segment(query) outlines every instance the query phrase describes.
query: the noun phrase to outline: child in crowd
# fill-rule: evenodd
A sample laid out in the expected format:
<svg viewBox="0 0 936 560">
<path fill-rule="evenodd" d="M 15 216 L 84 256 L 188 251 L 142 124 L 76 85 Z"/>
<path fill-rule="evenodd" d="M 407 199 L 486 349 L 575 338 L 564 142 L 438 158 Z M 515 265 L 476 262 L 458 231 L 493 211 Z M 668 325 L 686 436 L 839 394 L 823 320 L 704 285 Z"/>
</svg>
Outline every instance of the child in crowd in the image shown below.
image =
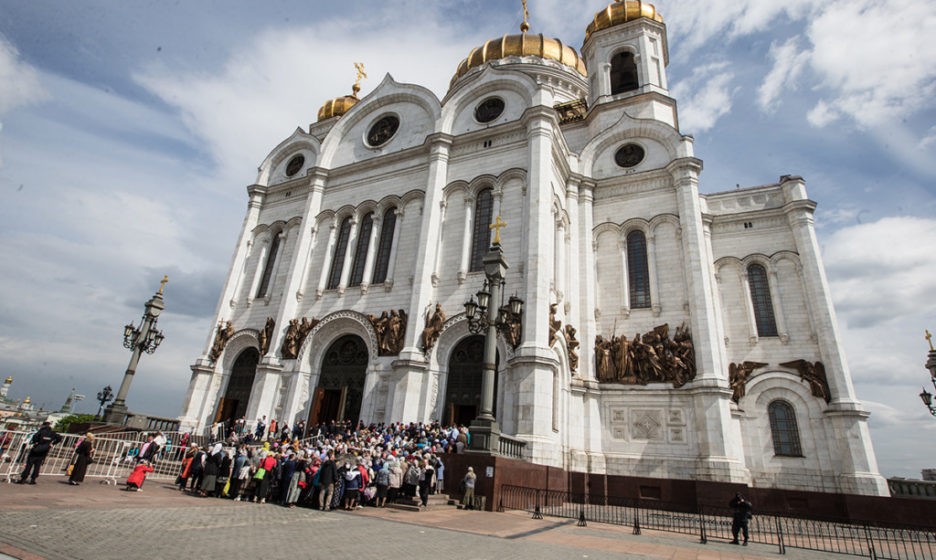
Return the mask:
<svg viewBox="0 0 936 560">
<path fill-rule="evenodd" d="M 149 461 L 143 460 L 137 465 L 129 476 L 126 482 L 127 487 L 126 488 L 127 491 L 142 491 L 142 486 L 145 481 L 147 474 L 154 471 L 154 468 L 150 465 Z"/>
</svg>

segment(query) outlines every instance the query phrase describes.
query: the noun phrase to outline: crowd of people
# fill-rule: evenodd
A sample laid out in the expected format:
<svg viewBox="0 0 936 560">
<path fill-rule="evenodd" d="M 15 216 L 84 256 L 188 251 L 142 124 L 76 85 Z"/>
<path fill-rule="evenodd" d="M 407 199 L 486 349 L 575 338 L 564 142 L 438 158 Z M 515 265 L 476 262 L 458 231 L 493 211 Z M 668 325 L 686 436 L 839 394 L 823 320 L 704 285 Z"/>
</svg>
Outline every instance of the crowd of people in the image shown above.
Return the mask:
<svg viewBox="0 0 936 560">
<path fill-rule="evenodd" d="M 298 439 L 307 430 L 301 422 L 291 429 L 260 418 L 255 430 L 238 429 L 243 423 L 234 423 L 225 433 L 225 441 L 202 447 L 191 443 L 182 458 L 181 472 L 175 481 L 181 490 L 203 497 L 224 497 L 239 501 L 280 504 L 287 507 L 303 505 L 325 510 L 340 509 L 352 510 L 366 506 L 385 507 L 388 502 L 404 498 L 417 499 L 421 508 L 427 508 L 429 495 L 443 491 L 445 476 L 445 455 L 463 452 L 470 444 L 470 433 L 465 426 L 444 427 L 436 423 L 353 424 L 349 422 L 333 422 L 311 427 L 303 440 Z M 471 468 L 460 485 L 470 500 L 465 505 L 470 507 L 476 476 Z"/>
</svg>

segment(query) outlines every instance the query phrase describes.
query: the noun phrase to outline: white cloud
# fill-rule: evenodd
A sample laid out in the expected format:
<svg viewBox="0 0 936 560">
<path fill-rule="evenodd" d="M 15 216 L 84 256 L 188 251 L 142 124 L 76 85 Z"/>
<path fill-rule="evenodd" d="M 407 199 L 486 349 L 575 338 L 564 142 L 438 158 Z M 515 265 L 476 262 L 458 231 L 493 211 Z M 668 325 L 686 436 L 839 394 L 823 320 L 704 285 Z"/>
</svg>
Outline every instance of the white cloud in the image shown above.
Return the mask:
<svg viewBox="0 0 936 560">
<path fill-rule="evenodd" d="M 697 67 L 689 78 L 682 81 L 672 88 L 672 95 L 680 100 L 680 129 L 685 133 L 696 133 L 711 129 L 719 119 L 731 110 L 733 91 L 731 87 L 734 76 L 728 69 L 728 62 L 716 62 Z"/>
<path fill-rule="evenodd" d="M 698 2 L 687 0 L 658 1 L 658 7 L 666 20 L 671 31 L 671 41 L 678 40 L 685 49 L 694 50 L 714 39 L 721 41 L 735 39 L 742 36 L 766 30 L 777 19 L 782 16 L 794 20 L 809 16 L 816 8 L 817 4 L 809 0 L 788 0 L 784 2 L 770 2 L 762 0 L 711 0 L 707 2 Z"/>
<path fill-rule="evenodd" d="M 362 83 L 362 97 L 375 88 L 388 72 L 398 81 L 414 83 L 428 87 L 440 96 L 445 93 L 459 61 L 485 39 L 451 31 L 448 22 L 438 18 L 438 14 L 421 6 L 408 5 L 387 11 L 386 17 L 394 19 L 393 42 L 388 42 L 385 29 L 389 23 L 378 12 L 363 20 L 330 20 L 307 28 L 269 29 L 245 41 L 218 73 L 180 76 L 175 70 L 152 68 L 138 75 L 136 80 L 179 111 L 186 125 L 210 148 L 223 180 L 240 183 L 253 176 L 256 167 L 269 151 L 297 127 L 305 128 L 316 119 L 318 109 L 327 99 L 350 94 L 355 75 L 353 62 L 364 61 L 369 78 Z"/>
<path fill-rule="evenodd" d="M 0 34 L 0 114 L 7 112 L 17 107 L 41 101 L 45 99 L 48 95 L 40 82 L 38 72 L 29 65 L 20 61 L 18 50 Z"/>
<path fill-rule="evenodd" d="M 801 49 L 798 38 L 794 37 L 783 43 L 772 43 L 770 50 L 770 58 L 774 61 L 774 65 L 767 75 L 758 91 L 758 103 L 763 110 L 774 110 L 779 103 L 779 98 L 784 91 L 796 90 L 797 81 L 807 63 L 810 53 Z"/>
<path fill-rule="evenodd" d="M 810 63 L 825 88 L 831 92 L 833 98 L 818 104 L 833 105 L 837 110 L 815 109 L 817 116 L 810 121 L 821 126 L 840 116 L 849 116 L 864 127 L 872 127 L 908 117 L 929 103 L 936 90 L 936 50 L 928 47 L 936 33 L 936 3 L 913 0 L 839 0 L 827 4 L 809 24 L 808 36 L 812 44 Z"/>
</svg>

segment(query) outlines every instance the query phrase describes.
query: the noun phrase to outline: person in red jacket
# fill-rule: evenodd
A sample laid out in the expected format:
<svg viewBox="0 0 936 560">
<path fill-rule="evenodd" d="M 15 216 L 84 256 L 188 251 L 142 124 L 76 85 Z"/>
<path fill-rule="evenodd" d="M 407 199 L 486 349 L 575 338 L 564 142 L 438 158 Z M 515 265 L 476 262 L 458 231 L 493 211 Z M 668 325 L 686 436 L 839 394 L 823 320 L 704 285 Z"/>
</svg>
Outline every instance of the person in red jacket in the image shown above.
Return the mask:
<svg viewBox="0 0 936 560">
<path fill-rule="evenodd" d="M 127 485 L 126 490 L 139 492 L 145 480 L 147 473 L 155 471 L 148 461 L 143 461 L 137 465 L 129 476 L 126 482 Z"/>
</svg>

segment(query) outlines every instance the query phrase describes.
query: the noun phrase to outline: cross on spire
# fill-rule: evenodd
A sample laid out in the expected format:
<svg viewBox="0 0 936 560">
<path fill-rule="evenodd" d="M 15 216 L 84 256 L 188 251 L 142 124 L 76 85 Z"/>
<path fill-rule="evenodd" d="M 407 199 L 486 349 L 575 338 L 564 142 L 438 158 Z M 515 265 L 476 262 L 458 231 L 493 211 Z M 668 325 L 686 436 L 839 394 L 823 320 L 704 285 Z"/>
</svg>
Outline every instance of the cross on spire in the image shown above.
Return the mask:
<svg viewBox="0 0 936 560">
<path fill-rule="evenodd" d="M 932 340 L 933 336 L 928 330 L 925 330 L 925 335 L 924 337 L 927 341 L 929 343 L 930 351 L 936 351 L 936 348 L 934 348 Z"/>
<path fill-rule="evenodd" d="M 164 290 L 165 286 L 168 282 L 168 275 L 164 275 L 164 277 L 160 282 L 160 287 L 158 293 L 160 296 L 163 295 Z"/>
<path fill-rule="evenodd" d="M 527 5 L 527 0 L 522 0 L 523 12 L 523 21 L 520 27 L 522 33 L 526 33 L 530 28 L 528 21 L 529 17 L 529 13 Z"/>
<path fill-rule="evenodd" d="M 495 235 L 491 245 L 500 245 L 501 241 L 500 236 L 500 229 L 507 225 L 498 214 L 494 223 L 489 226 L 489 230 L 490 229 L 495 231 Z"/>
</svg>

